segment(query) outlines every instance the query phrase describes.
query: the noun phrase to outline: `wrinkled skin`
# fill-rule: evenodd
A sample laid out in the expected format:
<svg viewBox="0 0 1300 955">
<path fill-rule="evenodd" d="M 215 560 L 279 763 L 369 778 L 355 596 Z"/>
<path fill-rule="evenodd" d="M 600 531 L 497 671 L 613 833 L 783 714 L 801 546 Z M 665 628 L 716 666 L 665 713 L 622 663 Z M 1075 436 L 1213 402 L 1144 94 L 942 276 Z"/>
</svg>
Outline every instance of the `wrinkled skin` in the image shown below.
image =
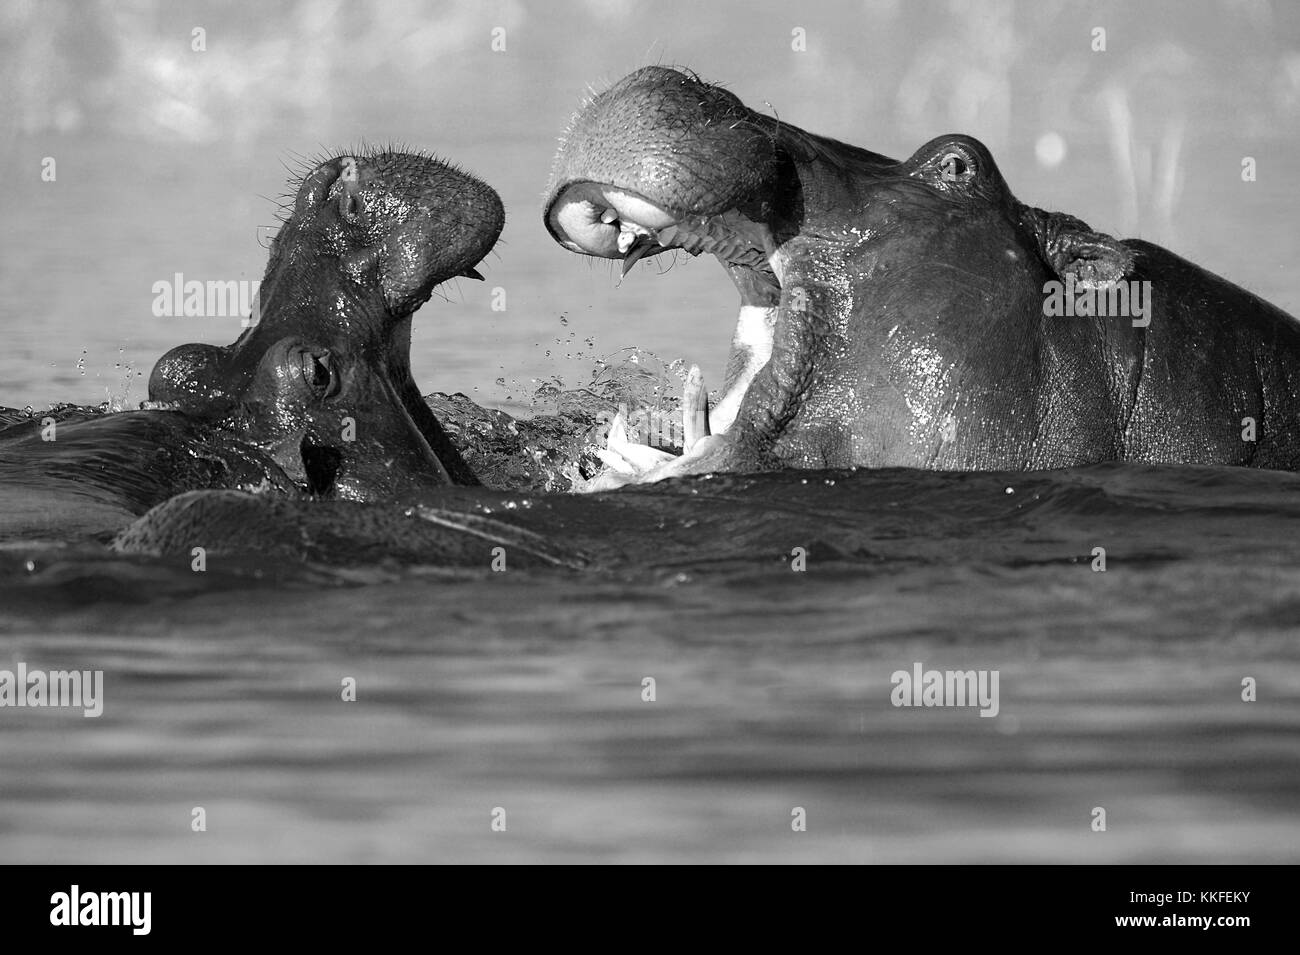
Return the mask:
<svg viewBox="0 0 1300 955">
<path fill-rule="evenodd" d="M 1115 460 L 1300 468 L 1300 325 L 1282 310 L 1156 245 L 1097 234 L 1077 219 L 1032 208 L 1015 200 L 984 145 L 960 134 L 937 138 L 902 162 L 809 133 L 746 108 L 733 94 L 677 70 L 652 66 L 633 73 L 588 103 L 574 116 L 555 161 L 543 216 L 553 238 L 570 251 L 632 262 L 673 249 L 716 255 L 740 292 L 741 308 L 724 386 L 712 409 L 694 406 L 698 422 L 684 456 L 612 483 L 710 471 L 853 466 L 1024 470 Z M 1119 281 L 1150 281 L 1153 306 L 1148 326 L 1136 328 L 1128 317 L 1066 317 L 1045 315 L 1045 283 L 1068 279 L 1083 287 L 1109 288 Z M 1243 418 L 1255 419 L 1255 440 L 1243 439 Z"/>
<path fill-rule="evenodd" d="M 149 398 L 229 432 L 269 454 L 297 485 L 314 496 L 358 500 L 397 499 L 451 483 L 472 484 L 477 482 L 420 396 L 410 373 L 411 316 L 438 284 L 458 276 L 479 277 L 474 268 L 493 247 L 505 221 L 500 200 L 490 187 L 444 163 L 422 155 L 388 152 L 339 156 L 320 164 L 301 180 L 287 220 L 274 239 L 260 294 L 260 320 L 229 347 L 188 344 L 171 350 L 156 364 L 149 382 Z"/>
</svg>

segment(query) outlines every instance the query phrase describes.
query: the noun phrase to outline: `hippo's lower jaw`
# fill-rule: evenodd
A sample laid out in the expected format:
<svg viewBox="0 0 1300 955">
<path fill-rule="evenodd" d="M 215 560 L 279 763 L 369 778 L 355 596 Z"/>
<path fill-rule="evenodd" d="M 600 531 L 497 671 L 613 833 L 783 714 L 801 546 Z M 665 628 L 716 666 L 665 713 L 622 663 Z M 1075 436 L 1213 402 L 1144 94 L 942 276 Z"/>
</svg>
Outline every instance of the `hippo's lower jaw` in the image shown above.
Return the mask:
<svg viewBox="0 0 1300 955">
<path fill-rule="evenodd" d="M 304 491 L 319 497 L 371 500 L 413 497 L 448 483 L 475 484 L 476 480 L 421 397 L 410 372 L 411 317 L 439 283 L 458 276 L 482 278 L 475 268 L 493 247 L 505 217 L 498 195 L 485 184 L 432 157 L 413 153 L 363 152 L 325 161 L 300 178 L 288 218 L 274 240 L 260 295 L 261 320 L 230 346 L 184 345 L 161 358 L 150 379 L 148 396 L 229 431 L 270 454 Z"/>
<path fill-rule="evenodd" d="M 1300 468 L 1300 323 L 1268 303 L 1156 246 L 1097 233 L 1075 218 L 1030 208 L 1014 198 L 984 145 L 960 134 L 937 138 L 902 162 L 809 133 L 748 109 L 733 94 L 676 70 L 653 66 L 633 73 L 588 103 L 573 119 L 555 163 L 543 220 L 558 243 L 574 252 L 623 259 L 625 269 L 643 257 L 672 249 L 717 255 L 741 294 L 741 306 L 722 395 L 708 416 L 709 429 L 723 439 L 702 442 L 680 460 L 621 475 L 620 482 L 721 468 L 885 466 L 1012 470 L 1059 467 L 1111 460 Z"/>
</svg>

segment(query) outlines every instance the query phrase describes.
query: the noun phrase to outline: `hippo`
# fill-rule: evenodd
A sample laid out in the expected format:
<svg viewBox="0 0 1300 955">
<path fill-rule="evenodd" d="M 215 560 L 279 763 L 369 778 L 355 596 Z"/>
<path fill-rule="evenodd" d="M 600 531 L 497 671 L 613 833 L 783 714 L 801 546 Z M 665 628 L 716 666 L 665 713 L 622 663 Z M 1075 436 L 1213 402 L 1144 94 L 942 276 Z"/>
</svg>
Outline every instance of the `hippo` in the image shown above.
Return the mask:
<svg viewBox="0 0 1300 955">
<path fill-rule="evenodd" d="M 227 348 L 195 343 L 172 349 L 156 364 L 149 381 L 149 402 L 140 410 L 118 413 L 64 405 L 41 413 L 0 411 L 0 489 L 19 496 L 0 522 L 0 541 L 47 535 L 56 522 L 67 535 L 104 541 L 132 519 L 180 493 L 224 489 L 294 499 L 388 500 L 414 496 L 450 484 L 475 485 L 478 481 L 418 392 L 410 375 L 409 346 L 412 313 L 429 298 L 436 285 L 456 276 L 480 278 L 475 267 L 495 244 L 503 225 L 503 206 L 494 190 L 445 162 L 418 153 L 361 151 L 322 161 L 292 183 L 284 224 L 273 241 L 261 291 L 260 320 Z"/>
<path fill-rule="evenodd" d="M 64 404 L 36 414 L 0 415 L 11 420 L 0 431 L 0 543 L 55 538 L 65 543 L 103 543 L 130 521 L 179 492 L 191 489 L 238 489 L 294 499 L 305 494 L 265 453 L 232 435 L 178 413 L 151 409 L 114 413 Z"/>
<path fill-rule="evenodd" d="M 628 453 L 605 486 L 708 471 L 861 466 L 1022 471 L 1117 461 L 1300 469 L 1300 324 L 1281 309 L 1155 244 L 1097 233 L 1075 217 L 1033 208 L 1015 199 L 986 147 L 968 135 L 940 135 L 902 162 L 812 133 L 747 108 L 734 94 L 689 72 L 657 65 L 633 72 L 578 109 L 560 143 L 544 201 L 544 226 L 561 246 L 576 253 L 623 260 L 624 275 L 637 260 L 675 250 L 716 256 L 739 291 L 741 305 L 722 389 L 712 405 L 696 371 L 686 385 L 686 454 L 664 461 Z"/>
<path fill-rule="evenodd" d="M 322 161 L 300 178 L 285 221 L 274 238 L 260 292 L 260 319 L 230 345 L 186 344 L 170 350 L 156 363 L 149 380 L 149 400 L 233 434 L 264 452 L 308 495 L 354 500 L 399 499 L 451 483 L 472 485 L 478 482 L 422 398 L 411 376 L 409 352 L 412 316 L 439 284 L 456 277 L 482 279 L 475 268 L 495 245 L 505 222 L 502 204 L 494 189 L 449 164 L 419 152 L 359 151 Z"/>
</svg>

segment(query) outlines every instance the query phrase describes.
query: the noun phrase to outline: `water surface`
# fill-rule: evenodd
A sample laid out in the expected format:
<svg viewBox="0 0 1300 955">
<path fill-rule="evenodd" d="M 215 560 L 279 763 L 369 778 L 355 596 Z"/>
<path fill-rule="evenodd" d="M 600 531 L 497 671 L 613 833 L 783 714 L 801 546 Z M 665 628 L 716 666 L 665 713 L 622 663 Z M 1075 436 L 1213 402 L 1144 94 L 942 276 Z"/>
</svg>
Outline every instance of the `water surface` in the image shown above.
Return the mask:
<svg viewBox="0 0 1300 955">
<path fill-rule="evenodd" d="M 684 481 L 634 492 L 624 525 L 592 526 L 602 502 L 566 500 L 532 522 L 621 555 L 587 571 L 530 571 L 420 567 L 335 570 L 214 562 L 202 576 L 182 561 L 129 560 L 78 547 L 45 548 L 10 539 L 0 550 L 0 665 L 105 670 L 105 714 L 96 720 L 57 710 L 7 709 L 0 727 L 0 857 L 10 861 L 1189 861 L 1295 861 L 1300 855 L 1300 478 L 1241 470 L 1108 466 L 1044 475 L 923 475 L 894 471 Z M 1001 712 L 892 707 L 890 675 L 917 662 L 934 669 L 998 669 Z M 208 832 L 189 831 L 192 807 L 207 810 Z M 1242 678 L 1258 680 L 1258 703 L 1241 702 Z M 340 700 L 343 678 L 358 680 L 357 702 Z M 793 808 L 806 809 L 808 831 L 791 831 Z M 1108 831 L 1089 829 L 1097 806 L 1107 809 Z M 1094 572 L 1093 547 L 1107 547 L 1107 571 Z M 506 809 L 507 832 L 490 830 L 495 808 Z M 808 553 L 806 572 L 791 570 L 795 546 Z M 656 701 L 642 701 L 643 678 L 655 678 Z M 496 507 L 518 496 L 478 492 Z"/>
</svg>

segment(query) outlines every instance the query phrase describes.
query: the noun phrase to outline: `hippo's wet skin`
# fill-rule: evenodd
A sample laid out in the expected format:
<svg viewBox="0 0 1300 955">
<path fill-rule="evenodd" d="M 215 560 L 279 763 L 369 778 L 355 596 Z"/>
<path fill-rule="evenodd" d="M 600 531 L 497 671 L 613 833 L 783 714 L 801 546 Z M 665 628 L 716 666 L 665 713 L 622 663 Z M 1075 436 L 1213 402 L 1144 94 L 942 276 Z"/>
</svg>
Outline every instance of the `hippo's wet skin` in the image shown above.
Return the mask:
<svg viewBox="0 0 1300 955">
<path fill-rule="evenodd" d="M 458 276 L 479 277 L 474 268 L 494 246 L 505 220 L 499 198 L 491 188 L 449 165 L 428 156 L 395 152 L 349 154 L 325 161 L 302 178 L 285 223 L 273 241 L 260 295 L 260 320 L 229 347 L 191 344 L 173 349 L 158 362 L 149 381 L 150 398 L 234 434 L 266 452 L 305 490 L 315 495 L 358 500 L 389 499 L 452 483 L 473 484 L 475 479 L 420 396 L 411 376 L 409 354 L 412 315 L 438 284 Z"/>
<path fill-rule="evenodd" d="M 233 436 L 176 412 L 149 410 L 104 414 L 92 409 L 66 406 L 31 415 L 0 415 L 11 422 L 0 430 L 0 543 L 50 538 L 69 543 L 106 540 L 137 516 L 182 490 L 208 488 L 240 488 L 290 497 L 302 496 L 299 489 L 268 456 Z"/>
<path fill-rule="evenodd" d="M 864 465 L 962 469 L 1040 469 L 1114 460 L 1300 468 L 1300 325 L 1277 307 L 1153 244 L 1098 234 L 1076 219 L 1031 208 L 1014 199 L 986 148 L 966 135 L 939 137 L 902 162 L 815 135 L 748 109 L 731 93 L 673 69 L 651 66 L 624 78 L 578 111 L 557 154 L 544 214 L 549 232 L 568 250 L 632 262 L 672 249 L 716 255 L 739 290 L 742 303 L 724 388 L 689 454 L 638 476 L 642 480 L 710 470 Z M 1083 318 L 1050 314 L 1048 283 L 1068 281 L 1083 289 L 1149 291 L 1149 314 Z"/>
</svg>

